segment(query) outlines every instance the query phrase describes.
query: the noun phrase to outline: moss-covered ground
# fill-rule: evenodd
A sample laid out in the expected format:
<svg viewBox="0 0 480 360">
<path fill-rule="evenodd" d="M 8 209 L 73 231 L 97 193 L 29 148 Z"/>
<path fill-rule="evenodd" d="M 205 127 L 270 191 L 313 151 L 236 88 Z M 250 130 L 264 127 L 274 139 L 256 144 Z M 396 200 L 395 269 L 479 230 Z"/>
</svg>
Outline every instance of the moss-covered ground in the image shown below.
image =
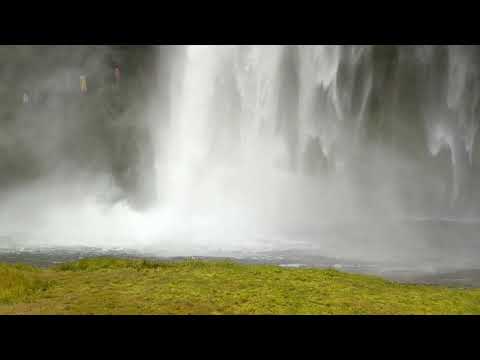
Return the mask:
<svg viewBox="0 0 480 360">
<path fill-rule="evenodd" d="M 45 269 L 41 269 L 20 265 L 0 265 L 0 314 L 480 314 L 480 289 L 458 289 L 420 285 L 405 285 L 387 281 L 376 277 L 344 273 L 333 270 L 311 269 L 291 269 L 268 265 L 247 265 L 229 262 L 187 260 L 179 262 L 154 262 L 105 258 L 83 260 Z"/>
</svg>

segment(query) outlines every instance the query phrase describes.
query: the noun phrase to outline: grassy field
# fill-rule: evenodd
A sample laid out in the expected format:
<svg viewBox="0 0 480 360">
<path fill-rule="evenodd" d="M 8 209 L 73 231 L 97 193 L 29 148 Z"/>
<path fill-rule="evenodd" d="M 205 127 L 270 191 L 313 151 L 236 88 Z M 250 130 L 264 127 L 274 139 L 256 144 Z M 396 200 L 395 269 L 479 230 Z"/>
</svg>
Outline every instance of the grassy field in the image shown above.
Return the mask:
<svg viewBox="0 0 480 360">
<path fill-rule="evenodd" d="M 0 265 L 0 314 L 480 314 L 480 289 L 463 290 L 429 286 L 401 285 L 374 277 L 343 273 L 333 270 L 309 269 L 288 269 L 275 266 L 245 265 L 228 262 L 209 262 L 192 260 L 179 262 L 154 262 L 101 258 L 68 263 L 55 268 L 39 269 L 21 265 Z"/>
</svg>

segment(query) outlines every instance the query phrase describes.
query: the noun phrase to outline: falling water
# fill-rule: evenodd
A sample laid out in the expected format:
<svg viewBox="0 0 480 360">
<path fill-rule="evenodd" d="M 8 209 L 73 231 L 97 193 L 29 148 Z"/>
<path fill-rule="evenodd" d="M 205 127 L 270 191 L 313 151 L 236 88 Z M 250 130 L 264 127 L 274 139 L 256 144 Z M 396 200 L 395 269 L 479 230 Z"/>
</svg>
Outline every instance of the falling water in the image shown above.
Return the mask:
<svg viewBox="0 0 480 360">
<path fill-rule="evenodd" d="M 226 191 L 216 187 L 209 195 L 212 204 L 214 193 L 224 199 L 249 181 L 256 185 L 270 177 L 274 183 L 291 182 L 290 186 L 271 196 L 280 198 L 304 190 L 306 159 L 310 143 L 318 141 L 316 161 L 326 158 L 328 170 L 309 180 L 320 193 L 325 186 L 322 180 L 351 182 L 356 191 L 373 196 L 376 204 L 392 207 L 399 212 L 438 212 L 438 205 L 448 208 L 465 206 L 465 195 L 473 167 L 478 107 L 478 48 L 466 46 L 329 46 L 192 46 L 187 49 L 185 71 L 175 75 L 176 81 L 183 81 L 183 91 L 176 103 L 178 117 L 171 120 L 168 193 L 176 199 L 169 199 L 175 204 L 182 196 L 190 205 L 194 196 L 202 196 L 201 186 L 213 179 L 230 183 L 235 190 Z M 450 154 L 448 169 L 442 168 L 435 177 L 431 168 L 443 149 Z M 421 206 L 414 209 L 400 202 L 403 192 L 414 193 Z M 438 188 L 435 199 L 449 199 L 429 208 L 425 196 Z M 374 195 L 383 189 L 392 195 L 384 198 Z M 448 188 L 448 173 L 452 174 L 453 181 Z M 276 188 L 270 184 L 269 192 L 276 192 Z"/>
<path fill-rule="evenodd" d="M 376 251 L 390 255 L 410 241 L 419 244 L 426 236 L 411 227 L 402 227 L 388 240 L 375 239 L 389 245 L 369 247 L 374 234 L 358 236 L 357 230 L 325 232 L 325 228 L 346 227 L 360 223 L 382 228 L 384 224 L 403 219 L 470 219 L 479 217 L 475 201 L 478 195 L 472 186 L 478 176 L 475 138 L 478 126 L 479 51 L 477 47 L 461 46 L 189 46 L 184 53 L 184 67 L 173 75 L 174 81 L 180 82 L 182 91 L 172 104 L 175 115 L 170 122 L 167 151 L 158 155 L 158 161 L 169 164 L 159 175 L 160 187 L 167 195 L 159 206 L 166 209 L 179 208 L 187 215 L 195 235 L 204 234 L 207 243 L 220 228 L 225 247 L 237 237 L 240 248 L 255 239 L 274 248 L 285 242 L 295 247 L 295 241 L 308 238 L 326 253 L 341 256 L 346 253 L 358 255 Z M 379 231 L 384 238 L 390 230 Z"/>
</svg>

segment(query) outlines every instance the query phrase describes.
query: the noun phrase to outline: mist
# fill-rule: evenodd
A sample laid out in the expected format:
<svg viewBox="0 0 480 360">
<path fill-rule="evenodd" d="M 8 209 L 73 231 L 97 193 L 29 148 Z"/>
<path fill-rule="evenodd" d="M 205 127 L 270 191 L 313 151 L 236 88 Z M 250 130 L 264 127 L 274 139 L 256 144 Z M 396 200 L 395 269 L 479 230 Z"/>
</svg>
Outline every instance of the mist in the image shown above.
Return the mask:
<svg viewBox="0 0 480 360">
<path fill-rule="evenodd" d="M 280 45 L 230 46 L 58 46 L 54 47 L 32 46 L 0 47 L 4 61 L 0 73 L 2 99 L 1 162 L 0 248 L 82 247 L 121 248 L 162 256 L 250 256 L 277 251 L 295 251 L 337 258 L 453 268 L 474 267 L 479 257 L 479 150 L 477 136 L 480 92 L 480 50 L 479 46 L 428 45 Z M 89 90 L 82 94 L 79 77 L 86 76 Z M 115 78 L 114 68 L 120 67 L 121 79 Z"/>
</svg>

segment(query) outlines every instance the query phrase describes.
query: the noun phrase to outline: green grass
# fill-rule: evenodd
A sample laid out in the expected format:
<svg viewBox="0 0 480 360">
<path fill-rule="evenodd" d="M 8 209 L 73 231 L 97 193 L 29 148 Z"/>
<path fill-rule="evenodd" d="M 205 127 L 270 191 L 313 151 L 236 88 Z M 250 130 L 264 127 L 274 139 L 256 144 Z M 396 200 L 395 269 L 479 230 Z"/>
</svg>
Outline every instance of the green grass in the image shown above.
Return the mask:
<svg viewBox="0 0 480 360">
<path fill-rule="evenodd" d="M 390 282 L 376 277 L 344 273 L 333 270 L 309 269 L 292 269 L 263 265 L 244 265 L 231 262 L 211 262 L 190 260 L 178 262 L 151 262 L 147 261 L 101 258 L 74 262 L 47 269 L 37 269 L 24 266 L 0 265 L 0 314 L 480 314 L 480 289 L 456 289 L 433 286 L 405 285 Z"/>
<path fill-rule="evenodd" d="M 43 279 L 39 271 L 31 267 L 20 265 L 6 265 L 0 264 L 0 304 L 9 304 L 21 301 L 38 292 L 46 290 L 49 282 Z"/>
</svg>

